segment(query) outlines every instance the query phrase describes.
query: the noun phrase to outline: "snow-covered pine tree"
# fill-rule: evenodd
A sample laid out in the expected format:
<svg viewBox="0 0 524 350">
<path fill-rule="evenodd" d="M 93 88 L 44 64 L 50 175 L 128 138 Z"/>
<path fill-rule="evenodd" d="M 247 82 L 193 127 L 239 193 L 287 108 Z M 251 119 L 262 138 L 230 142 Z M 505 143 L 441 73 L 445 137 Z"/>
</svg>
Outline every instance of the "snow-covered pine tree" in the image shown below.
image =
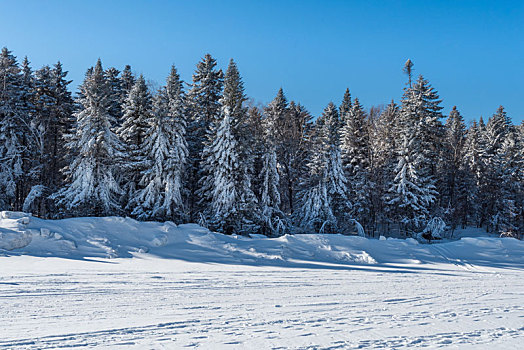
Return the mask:
<svg viewBox="0 0 524 350">
<path fill-rule="evenodd" d="M 444 192 L 445 184 L 444 158 L 443 155 L 445 138 L 446 134 L 444 125 L 442 121 L 443 116 L 441 112 L 442 108 L 441 101 L 437 92 L 421 74 L 414 86 L 414 90 L 419 99 L 417 100 L 420 104 L 419 112 L 422 117 L 422 122 L 420 125 L 422 148 L 426 162 L 425 166 L 429 169 L 428 175 L 432 177 L 435 181 L 435 186 L 438 193 Z M 435 200 L 435 205 L 439 204 L 444 205 Z M 436 194 L 439 198 L 443 197 Z"/>
<path fill-rule="evenodd" d="M 348 232 L 350 220 L 357 218 L 351 216 L 352 204 L 349 198 L 350 193 L 348 186 L 349 181 L 346 176 L 342 163 L 340 143 L 341 137 L 341 125 L 339 116 L 335 105 L 330 102 L 323 113 L 323 133 L 324 147 L 327 153 L 327 159 L 325 177 L 327 184 L 327 189 L 330 199 L 332 212 L 336 219 L 336 227 L 339 232 Z M 359 105 L 357 98 L 354 105 Z"/>
<path fill-rule="evenodd" d="M 345 124 L 346 120 L 350 115 L 352 108 L 352 104 L 351 95 L 349 89 L 350 88 L 346 88 L 341 105 L 340 104 L 339 110 L 341 125 Z"/>
<path fill-rule="evenodd" d="M 245 131 L 253 135 L 251 149 L 254 159 L 253 169 L 252 173 L 256 175 L 252 177 L 252 184 L 253 191 L 260 204 L 262 189 L 262 177 L 259 175 L 262 173 L 263 159 L 267 149 L 266 134 L 267 129 L 266 124 L 266 120 L 263 115 L 262 109 L 256 106 L 251 106 L 248 110 L 248 125 Z"/>
<path fill-rule="evenodd" d="M 399 132 L 398 128 L 399 108 L 397 104 L 392 100 L 385 108 L 375 124 L 377 140 L 373 140 L 376 144 L 376 148 L 375 152 L 378 164 L 382 165 L 387 163 L 388 159 L 395 158 L 395 151 L 397 148 L 398 136 Z"/>
<path fill-rule="evenodd" d="M 372 152 L 375 164 L 375 170 L 372 179 L 375 184 L 375 188 L 373 192 L 376 196 L 373 200 L 374 206 L 377 213 L 377 221 L 380 226 L 378 231 L 385 232 L 389 232 L 389 222 L 386 218 L 385 213 L 385 207 L 383 199 L 389 188 L 388 187 L 395 177 L 394 171 L 398 162 L 398 154 L 396 153 L 399 148 L 399 132 L 398 128 L 399 108 L 395 102 L 391 101 L 376 121 L 374 125 L 375 134 L 371 141 Z"/>
<path fill-rule="evenodd" d="M 266 142 L 271 148 L 271 144 L 275 149 L 275 156 L 277 163 L 277 169 L 279 163 L 283 163 L 279 156 L 281 157 L 283 153 L 282 146 L 282 138 L 283 126 L 285 122 L 286 116 L 289 112 L 287 99 L 285 96 L 282 88 L 280 88 L 275 97 L 264 109 L 265 121 L 265 126 L 267 129 L 268 134 L 266 137 Z M 279 207 L 281 202 L 283 196 L 287 205 L 283 205 L 287 207 L 289 212 L 293 206 L 293 199 L 288 197 L 293 197 L 289 194 L 282 196 L 280 195 L 281 191 L 284 194 L 281 188 L 285 188 L 279 184 Z M 280 174 L 277 174 L 280 181 Z"/>
<path fill-rule="evenodd" d="M 122 108 L 124 100 L 128 93 L 124 91 L 122 78 L 120 76 L 120 71 L 114 67 L 110 67 L 104 71 L 105 78 L 109 87 L 110 95 L 109 97 L 111 101 L 110 113 L 117 122 L 117 123 L 114 127 L 119 128 L 122 122 L 123 112 Z"/>
<path fill-rule="evenodd" d="M 389 207 L 390 218 L 403 226 L 400 230 L 406 233 L 411 229 L 420 228 L 428 218 L 429 212 L 428 208 L 431 201 L 435 201 L 434 194 L 434 188 L 429 188 L 421 181 L 417 172 L 418 164 L 418 157 L 415 152 L 411 149 L 411 145 L 416 141 L 404 135 L 403 138 L 403 144 L 400 150 L 397 167 L 395 169 L 396 174 L 385 197 L 386 203 Z"/>
<path fill-rule="evenodd" d="M 505 138 L 512 130 L 512 124 L 510 119 L 505 111 L 503 106 L 499 106 L 496 112 L 488 121 L 485 128 L 486 138 L 487 143 L 488 153 L 492 155 L 497 153 L 502 146 Z"/>
<path fill-rule="evenodd" d="M 352 204 L 352 208 L 351 215 L 358 221 L 369 231 L 372 222 L 371 217 L 371 209 L 372 205 L 371 198 L 371 175 L 370 170 L 371 158 L 371 148 L 368 127 L 365 113 L 358 99 L 359 98 L 355 98 L 350 112 L 345 119 L 345 122 L 341 129 L 340 138 L 341 158 L 345 174 L 349 184 L 349 198 Z"/>
<path fill-rule="evenodd" d="M 67 162 L 67 154 L 64 145 L 64 135 L 70 133 L 74 125 L 75 119 L 73 116 L 73 112 L 75 107 L 71 93 L 68 88 L 72 81 L 67 79 L 68 71 L 64 71 L 61 63 L 59 60 L 52 68 L 53 83 L 52 90 L 55 101 L 55 113 L 59 128 L 58 134 L 61 136 L 56 139 L 57 156 L 63 162 Z"/>
<path fill-rule="evenodd" d="M 502 166 L 499 173 L 500 188 L 497 193 L 495 207 L 496 212 L 492 220 L 493 227 L 493 231 L 499 233 L 510 233 L 515 236 L 519 233 L 521 236 L 524 231 L 523 218 L 522 219 L 524 204 L 524 159 L 523 154 L 524 144 L 522 138 L 517 129 L 512 127 L 503 141 L 498 154 L 499 159 L 498 163 Z"/>
<path fill-rule="evenodd" d="M 187 115 L 188 109 L 186 103 L 187 101 L 183 86 L 184 82 L 180 78 L 176 68 L 173 64 L 171 70 L 166 82 L 166 92 L 168 100 L 169 115 L 171 119 L 171 135 L 172 153 L 171 157 L 175 160 L 178 166 L 174 170 L 174 179 L 180 182 L 180 188 L 173 189 L 176 192 L 180 191 L 182 198 L 181 207 L 184 211 L 181 215 L 180 219 L 186 221 L 190 216 L 184 203 L 187 203 L 186 197 L 188 192 L 186 185 L 187 171 L 186 173 L 188 159 L 189 155 L 187 139 Z"/>
<path fill-rule="evenodd" d="M 486 168 L 484 173 L 480 191 L 481 193 L 481 209 L 482 215 L 488 220 L 483 223 L 488 231 L 493 232 L 499 232 L 503 226 L 507 226 L 507 218 L 510 212 L 508 198 L 510 195 L 506 189 L 509 187 L 508 178 L 511 171 L 507 169 L 507 162 L 511 163 L 512 154 L 516 152 L 512 150 L 516 145 L 516 139 L 513 134 L 514 129 L 510 119 L 502 106 L 500 106 L 494 115 L 490 117 L 486 125 L 484 134 L 486 145 Z M 505 215 L 505 220 L 501 220 Z"/>
<path fill-rule="evenodd" d="M 199 179 L 203 178 L 207 176 L 203 168 L 202 159 L 202 153 L 205 145 L 210 145 L 210 139 L 213 135 L 207 134 L 211 130 L 216 129 L 220 114 L 220 100 L 222 96 L 223 78 L 223 74 L 222 70 L 216 69 L 217 62 L 210 54 L 206 54 L 197 65 L 193 78 L 191 88 L 188 92 L 186 105 L 188 118 L 187 137 L 188 148 L 189 154 L 187 168 L 187 206 L 190 216 L 190 221 L 195 222 L 203 213 L 204 208 L 209 207 L 210 203 L 200 198 L 197 193 L 207 193 L 207 190 L 199 189 Z"/>
<path fill-rule="evenodd" d="M 347 196 L 347 181 L 341 164 L 339 141 L 339 118 L 336 106 L 331 102 L 324 110 L 323 114 L 317 121 L 311 141 L 307 174 L 302 178 L 299 196 L 299 207 L 294 216 L 298 226 L 308 232 L 320 232 L 343 233 L 349 230 L 348 224 L 350 220 L 348 216 L 350 205 Z"/>
<path fill-rule="evenodd" d="M 307 154 L 308 150 L 306 146 L 306 141 L 311 128 L 311 116 L 304 107 L 292 101 L 289 105 L 281 87 L 278 92 L 275 98 L 265 109 L 266 118 L 276 125 L 275 130 L 277 161 L 280 178 L 280 183 L 281 209 L 288 214 L 293 214 L 297 200 L 296 195 L 299 185 L 300 179 L 306 170 Z"/>
<path fill-rule="evenodd" d="M 141 219 L 172 220 L 180 223 L 185 219 L 182 198 L 182 179 L 187 153 L 187 146 L 185 140 L 185 127 L 182 83 L 174 66 L 167 80 L 166 87 L 162 88 L 154 98 L 153 111 L 148 121 L 148 127 L 144 147 L 146 157 L 145 162 L 146 166 L 142 169 L 140 182 L 141 188 L 133 199 L 133 215 Z"/>
<path fill-rule="evenodd" d="M 244 105 L 247 100 L 242 79 L 237 66 L 233 59 L 231 59 L 228 66 L 224 79 L 224 87 L 223 96 L 220 101 L 222 106 L 223 112 L 225 107 L 229 108 L 231 119 L 231 128 L 233 136 L 237 142 L 237 148 L 239 171 L 236 175 L 235 182 L 236 190 L 239 200 L 238 206 L 239 210 L 239 214 L 242 219 L 238 226 L 241 233 L 253 233 L 258 229 L 258 225 L 260 221 L 260 209 L 252 187 L 252 183 L 254 160 L 254 154 L 252 148 L 254 136 L 249 133 L 249 121 L 248 110 Z"/>
<path fill-rule="evenodd" d="M 443 151 L 443 158 L 445 174 L 443 190 L 441 195 L 444 208 L 447 202 L 447 210 L 451 228 L 454 229 L 461 223 L 464 227 L 467 223 L 467 196 L 470 185 L 469 173 L 463 164 L 466 136 L 466 127 L 463 119 L 455 105 L 448 117 L 446 124 L 446 136 Z"/>
<path fill-rule="evenodd" d="M 236 197 L 235 212 L 239 220 L 232 229 L 237 233 L 254 233 L 257 229 L 257 225 L 260 220 L 260 216 L 258 204 L 252 190 L 251 177 L 251 170 L 253 166 L 253 155 L 250 149 L 251 145 L 251 136 L 247 134 L 248 120 L 247 109 L 242 105 L 246 100 L 243 84 L 235 62 L 231 60 L 225 75 L 223 96 L 220 101 L 222 106 L 222 114 L 227 116 L 232 140 L 231 147 L 235 147 L 230 151 L 236 156 L 233 178 L 234 193 Z M 217 193 L 215 177 L 216 173 L 221 171 L 221 164 L 215 162 L 218 158 L 217 151 L 224 152 L 211 147 L 206 147 L 202 153 L 202 159 L 204 177 L 200 179 L 199 195 L 203 203 L 210 202 L 211 206 L 203 209 L 210 220 L 215 213 L 216 204 L 213 199 Z M 211 144 L 215 144 L 215 138 L 219 136 L 215 123 L 211 123 L 210 135 L 216 135 L 211 140 Z"/>
<path fill-rule="evenodd" d="M 278 132 L 275 118 L 265 118 L 263 121 L 264 135 L 261 158 L 262 164 L 259 178 L 260 180 L 260 202 L 262 223 L 261 228 L 262 233 L 271 236 L 277 236 L 285 232 L 289 225 L 284 214 L 280 209 L 281 199 L 279 190 L 280 178 L 278 171 L 277 155 L 276 150 L 277 136 Z"/>
<path fill-rule="evenodd" d="M 471 180 L 471 184 L 465 204 L 468 220 L 472 220 L 479 228 L 483 219 L 481 212 L 481 195 L 480 191 L 483 186 L 486 167 L 486 145 L 478 123 L 474 121 L 467 131 L 464 149 L 464 155 L 462 160 L 462 164 Z"/>
<path fill-rule="evenodd" d="M 113 121 L 110 112 L 109 90 L 104 77 L 104 72 L 99 58 L 93 70 L 89 70 L 84 81 L 80 87 L 81 95 L 78 101 L 79 109 L 74 115 L 76 119 L 76 127 L 73 134 L 67 136 L 67 147 L 70 152 L 75 155 L 72 163 L 66 168 L 67 182 L 65 186 L 52 197 L 58 198 L 58 204 L 64 207 L 66 215 L 91 216 L 113 215 L 119 213 L 118 195 L 122 192 L 114 178 L 117 171 L 115 159 L 121 158 L 121 145 L 118 138 L 112 130 Z"/>
<path fill-rule="evenodd" d="M 24 99 L 31 100 L 23 96 L 30 91 L 24 85 L 24 79 L 15 56 L 5 46 L 0 52 L 0 208 L 11 210 L 21 210 L 26 194 L 24 160 L 28 150 L 26 137 L 29 131 L 30 115 L 27 104 L 21 103 Z"/>
<path fill-rule="evenodd" d="M 239 198 L 236 191 L 235 178 L 239 170 L 238 154 L 236 153 L 237 147 L 237 142 L 234 137 L 231 129 L 231 120 L 229 107 L 225 106 L 223 110 L 223 118 L 219 124 L 211 144 L 205 148 L 204 152 L 208 155 L 207 162 L 214 165 L 214 169 L 213 186 L 211 192 L 211 215 L 209 216 L 211 227 L 216 231 L 228 234 L 236 233 L 242 219 L 239 215 L 238 208 Z"/>
<path fill-rule="evenodd" d="M 123 201 L 125 210 L 129 214 L 133 213 L 135 202 L 131 200 L 142 189 L 139 185 L 141 174 L 146 168 L 146 159 L 145 142 L 148 130 L 148 121 L 151 117 L 152 109 L 152 98 L 145 81 L 144 77 L 140 75 L 126 99 L 123 108 L 124 113 L 122 125 L 117 129 L 117 133 L 120 139 L 124 143 L 125 147 L 121 161 L 121 167 L 123 171 L 123 187 L 124 191 Z"/>
<path fill-rule="evenodd" d="M 518 137 L 517 145 L 519 146 L 515 155 L 517 166 L 513 176 L 518 180 L 516 184 L 518 186 L 517 190 L 516 207 L 521 210 L 519 214 L 517 211 L 517 216 L 515 219 L 518 232 L 520 232 L 520 238 L 524 237 L 524 122 L 523 120 L 518 128 L 517 139 Z"/>
<path fill-rule="evenodd" d="M 277 129 L 285 123 L 286 115 L 288 112 L 288 102 L 286 98 L 282 88 L 280 88 L 277 93 L 275 97 L 268 105 L 265 109 L 264 112 L 269 122 Z M 276 135 L 274 135 L 275 139 L 278 139 Z"/>
<path fill-rule="evenodd" d="M 130 65 L 126 65 L 122 71 L 120 75 L 120 85 L 122 90 L 120 103 L 123 105 L 125 101 L 131 90 L 135 84 L 136 80 L 134 75 L 132 72 L 131 67 Z"/>
<path fill-rule="evenodd" d="M 287 196 L 290 204 L 296 201 L 296 194 L 300 179 L 306 173 L 307 155 L 309 151 L 307 141 L 311 132 L 313 116 L 299 103 L 291 101 L 289 105 L 289 114 L 286 125 L 283 141 L 283 145 L 282 150 L 285 151 L 279 159 L 283 159 L 282 166 L 285 183 L 287 184 Z M 337 130 L 340 125 L 339 119 L 337 119 Z"/>
<path fill-rule="evenodd" d="M 21 201 L 23 198 L 24 204 L 31 191 L 34 182 L 36 173 L 35 170 L 39 168 L 37 146 L 35 135 L 35 131 L 31 124 L 31 120 L 35 114 L 35 78 L 29 61 L 26 56 L 21 64 L 22 82 L 22 89 L 19 96 L 18 107 L 21 114 L 25 116 L 22 127 L 25 131 L 22 140 L 23 144 L 22 167 L 23 174 L 17 187 L 17 193 L 16 197 Z M 16 203 L 19 210 L 25 210 L 24 205 L 20 208 L 20 203 Z"/>
<path fill-rule="evenodd" d="M 35 178 L 33 185 L 37 191 L 38 197 L 34 193 L 28 200 L 26 204 L 26 209 L 34 212 L 42 217 L 46 217 L 46 212 L 50 203 L 46 203 L 45 197 L 45 193 L 50 194 L 55 193 L 63 183 L 59 184 L 52 189 L 49 186 L 58 175 L 61 178 L 60 170 L 67 164 L 64 164 L 56 169 L 57 174 L 51 174 L 50 168 L 52 163 L 55 159 L 51 153 L 52 149 L 51 143 L 55 137 L 61 141 L 64 135 L 52 135 L 51 130 L 55 122 L 53 110 L 55 103 L 52 91 L 53 79 L 51 69 L 47 64 L 35 72 L 34 87 L 34 111 L 31 123 L 35 141 L 35 157 L 33 170 Z"/>
<path fill-rule="evenodd" d="M 274 145 L 268 144 L 267 149 L 263 155 L 262 162 L 262 168 L 260 173 L 261 183 L 261 195 L 260 199 L 261 213 L 261 227 L 262 233 L 271 236 L 278 236 L 285 232 L 288 226 L 287 221 L 283 213 L 280 209 L 279 176 L 277 169 L 277 159 L 275 147 Z"/>
<path fill-rule="evenodd" d="M 394 178 L 385 197 L 385 201 L 388 207 L 389 218 L 402 225 L 401 229 L 404 233 L 424 227 L 438 195 L 436 187 L 436 179 L 437 165 L 442 164 L 440 157 L 442 149 L 442 125 L 439 119 L 441 116 L 438 95 L 424 78 L 420 76 L 416 83 L 405 89 L 398 123 L 401 139 L 400 147 L 397 152 L 399 156 Z"/>
<path fill-rule="evenodd" d="M 321 149 L 325 146 L 316 132 L 311 144 L 312 153 L 308 164 L 308 171 L 307 176 L 302 179 L 298 193 L 298 204 L 297 209 L 293 215 L 296 226 L 309 233 L 324 232 L 332 232 L 336 227 L 336 219 L 333 213 L 327 187 L 326 175 L 327 161 L 325 150 Z"/>
<path fill-rule="evenodd" d="M 63 70 L 61 62 L 57 62 L 53 68 L 45 66 L 35 72 L 34 112 L 31 124 L 35 141 L 35 156 L 33 170 L 33 175 L 36 176 L 30 196 L 24 203 L 24 210 L 34 212 L 42 217 L 50 217 L 55 216 L 57 211 L 54 202 L 47 197 L 56 192 L 63 186 L 64 178 L 61 171 L 69 162 L 64 137 L 72 131 L 73 123 L 73 108 L 74 102 L 67 87 L 72 82 L 66 79 L 67 71 Z"/>
</svg>

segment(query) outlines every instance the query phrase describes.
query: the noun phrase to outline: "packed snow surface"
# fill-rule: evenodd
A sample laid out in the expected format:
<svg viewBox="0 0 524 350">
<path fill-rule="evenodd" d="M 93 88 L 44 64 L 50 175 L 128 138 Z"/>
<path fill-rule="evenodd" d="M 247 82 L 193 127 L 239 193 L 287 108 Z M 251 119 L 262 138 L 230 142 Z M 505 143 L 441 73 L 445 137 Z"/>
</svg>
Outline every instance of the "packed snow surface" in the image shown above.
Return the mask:
<svg viewBox="0 0 524 350">
<path fill-rule="evenodd" d="M 363 237 L 335 235 L 289 235 L 278 238 L 227 236 L 216 234 L 196 225 L 175 225 L 171 223 L 139 222 L 118 217 L 69 219 L 54 221 L 37 219 L 22 213 L 1 212 L 0 220 L 0 348 L 22 348 L 37 349 L 65 347 L 130 348 L 207 348 L 286 349 L 305 348 L 320 349 L 422 347 L 439 347 L 501 349 L 519 348 L 524 341 L 524 242 L 510 238 L 464 237 L 457 241 L 428 245 L 409 239 L 368 239 Z"/>
</svg>

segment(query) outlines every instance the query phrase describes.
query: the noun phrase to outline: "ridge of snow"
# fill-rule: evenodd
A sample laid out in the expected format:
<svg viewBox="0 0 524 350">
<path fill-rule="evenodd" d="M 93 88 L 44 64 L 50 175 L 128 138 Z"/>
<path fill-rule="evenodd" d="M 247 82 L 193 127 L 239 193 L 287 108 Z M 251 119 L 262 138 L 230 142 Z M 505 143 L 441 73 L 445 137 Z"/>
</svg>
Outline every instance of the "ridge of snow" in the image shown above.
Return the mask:
<svg viewBox="0 0 524 350">
<path fill-rule="evenodd" d="M 420 244 L 413 239 L 382 238 L 378 240 L 363 237 L 334 234 L 309 234 L 287 235 L 272 239 L 262 235 L 254 235 L 250 238 L 236 235 L 229 236 L 212 232 L 195 224 L 176 225 L 171 222 L 140 222 L 130 218 L 114 217 L 95 217 L 54 220 L 43 220 L 20 212 L 0 212 L 0 254 L 5 255 L 23 255 L 59 257 L 74 259 L 99 258 L 128 258 L 146 253 L 157 257 L 197 262 L 278 266 L 297 266 L 329 264 L 399 264 L 448 263 L 465 266 L 474 265 L 524 268 L 524 242 L 511 238 L 479 237 L 464 237 L 456 241 L 434 244 Z"/>
</svg>

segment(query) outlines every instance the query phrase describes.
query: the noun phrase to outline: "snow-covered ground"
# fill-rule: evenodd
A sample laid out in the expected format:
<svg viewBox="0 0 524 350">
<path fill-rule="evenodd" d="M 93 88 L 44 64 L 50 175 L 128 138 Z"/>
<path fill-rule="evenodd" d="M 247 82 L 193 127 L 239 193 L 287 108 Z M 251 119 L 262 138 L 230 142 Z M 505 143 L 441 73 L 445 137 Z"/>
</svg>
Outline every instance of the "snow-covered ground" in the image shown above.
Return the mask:
<svg viewBox="0 0 524 350">
<path fill-rule="evenodd" d="M 258 349 L 317 348 L 340 349 L 351 348 L 441 347 L 494 349 L 518 349 L 524 342 L 524 242 L 509 238 L 466 237 L 454 242 L 427 245 L 411 240 L 386 239 L 378 240 L 337 235 L 299 235 L 270 239 L 260 236 L 249 238 L 215 234 L 195 225 L 176 226 L 170 223 L 143 223 L 121 218 L 83 218 L 54 221 L 42 220 L 18 213 L 0 213 L 0 348 L 55 348 L 59 347 L 136 348 L 170 348 L 199 347 L 207 349 L 234 348 Z"/>
</svg>

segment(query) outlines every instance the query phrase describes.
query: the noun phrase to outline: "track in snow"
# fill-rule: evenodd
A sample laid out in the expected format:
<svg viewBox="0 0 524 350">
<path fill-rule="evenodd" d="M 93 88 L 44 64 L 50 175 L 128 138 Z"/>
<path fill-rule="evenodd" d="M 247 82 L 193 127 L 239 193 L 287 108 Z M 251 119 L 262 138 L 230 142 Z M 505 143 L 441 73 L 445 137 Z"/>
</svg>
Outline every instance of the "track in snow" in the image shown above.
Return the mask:
<svg viewBox="0 0 524 350">
<path fill-rule="evenodd" d="M 194 263 L 148 257 L 129 259 L 103 260 L 96 262 L 22 256 L 0 259 L 0 348 L 44 349 L 65 347 L 132 348 L 271 348 L 278 349 L 305 348 L 334 349 L 357 348 L 438 347 L 452 345 L 462 348 L 467 345 L 483 348 L 515 348 L 524 342 L 524 271 L 519 269 L 480 268 L 458 264 L 385 266 L 341 266 L 327 265 L 316 268 L 252 267 L 237 265 Z"/>
</svg>

